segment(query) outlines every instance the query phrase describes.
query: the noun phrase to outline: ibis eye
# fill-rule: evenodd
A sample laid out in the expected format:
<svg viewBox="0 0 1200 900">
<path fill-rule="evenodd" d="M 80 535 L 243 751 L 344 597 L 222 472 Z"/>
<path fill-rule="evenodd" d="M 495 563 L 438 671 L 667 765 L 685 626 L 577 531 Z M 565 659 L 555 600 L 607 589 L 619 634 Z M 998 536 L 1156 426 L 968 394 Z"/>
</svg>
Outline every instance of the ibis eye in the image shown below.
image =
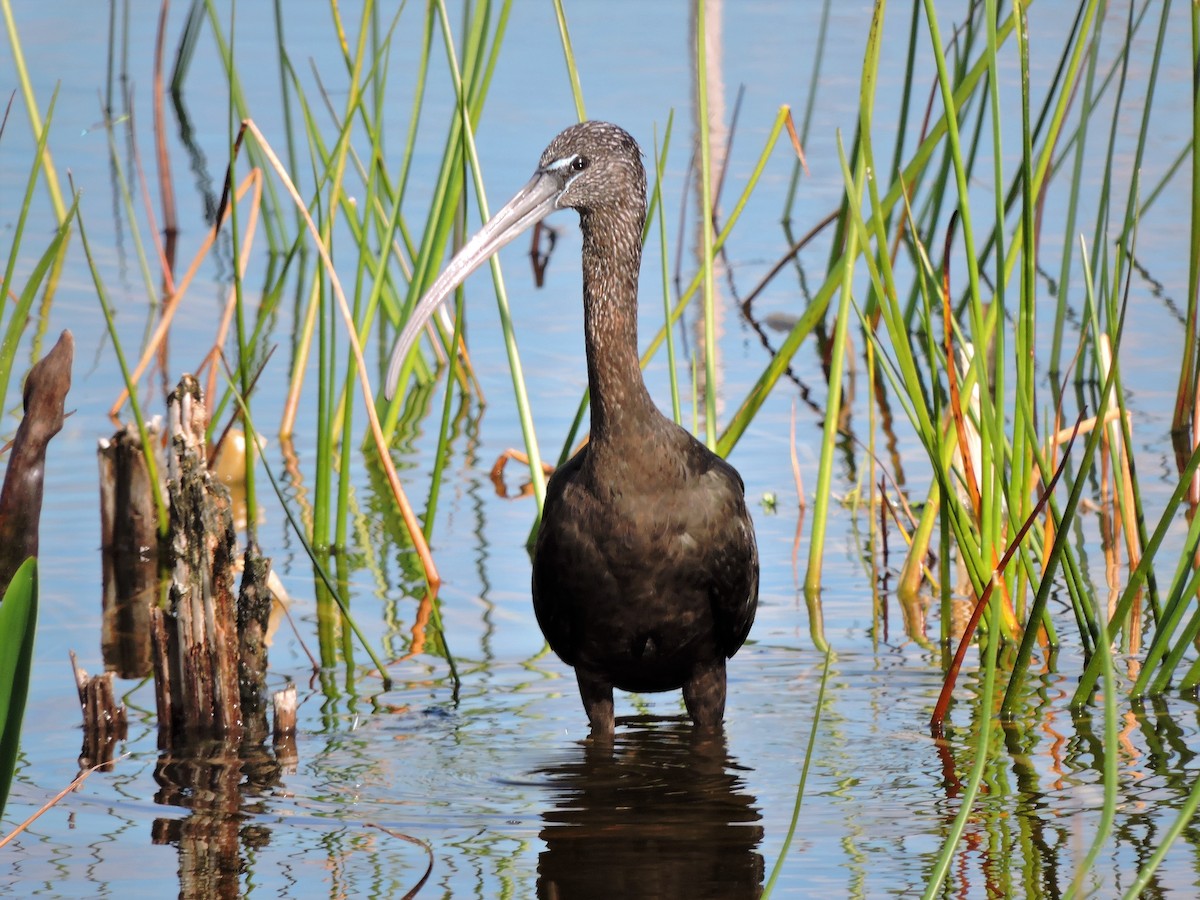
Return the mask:
<svg viewBox="0 0 1200 900">
<path fill-rule="evenodd" d="M 586 169 L 590 164 L 590 160 L 584 156 L 575 156 L 571 163 L 571 168 L 576 172 L 580 172 Z"/>
</svg>

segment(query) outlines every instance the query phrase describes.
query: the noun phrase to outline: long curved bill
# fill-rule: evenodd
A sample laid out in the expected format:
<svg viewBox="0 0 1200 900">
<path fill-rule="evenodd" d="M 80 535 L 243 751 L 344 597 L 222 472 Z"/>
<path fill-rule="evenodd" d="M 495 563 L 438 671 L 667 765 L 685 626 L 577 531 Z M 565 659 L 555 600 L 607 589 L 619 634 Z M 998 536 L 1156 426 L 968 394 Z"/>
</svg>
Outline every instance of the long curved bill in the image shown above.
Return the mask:
<svg viewBox="0 0 1200 900">
<path fill-rule="evenodd" d="M 500 249 L 557 208 L 556 203 L 561 193 L 560 181 L 550 172 L 539 172 L 466 243 L 416 305 L 393 348 L 385 383 L 385 395 L 390 400 L 396 389 L 401 369 L 411 349 L 425 324 L 443 301 L 472 273 Z"/>
</svg>

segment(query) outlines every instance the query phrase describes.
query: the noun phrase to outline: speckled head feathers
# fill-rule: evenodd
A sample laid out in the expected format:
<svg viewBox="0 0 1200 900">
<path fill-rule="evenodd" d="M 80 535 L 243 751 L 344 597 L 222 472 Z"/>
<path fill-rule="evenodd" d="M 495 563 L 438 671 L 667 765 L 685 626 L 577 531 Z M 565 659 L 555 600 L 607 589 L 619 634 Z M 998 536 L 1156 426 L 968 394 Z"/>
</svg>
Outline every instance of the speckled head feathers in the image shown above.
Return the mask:
<svg viewBox="0 0 1200 900">
<path fill-rule="evenodd" d="M 562 180 L 562 193 L 557 202 L 558 208 L 573 208 L 585 213 L 609 207 L 632 207 L 644 215 L 646 196 L 646 177 L 640 149 L 634 138 L 619 126 L 603 121 L 587 121 L 569 127 L 554 138 L 543 153 L 539 165 L 540 172 L 557 174 Z"/>
</svg>

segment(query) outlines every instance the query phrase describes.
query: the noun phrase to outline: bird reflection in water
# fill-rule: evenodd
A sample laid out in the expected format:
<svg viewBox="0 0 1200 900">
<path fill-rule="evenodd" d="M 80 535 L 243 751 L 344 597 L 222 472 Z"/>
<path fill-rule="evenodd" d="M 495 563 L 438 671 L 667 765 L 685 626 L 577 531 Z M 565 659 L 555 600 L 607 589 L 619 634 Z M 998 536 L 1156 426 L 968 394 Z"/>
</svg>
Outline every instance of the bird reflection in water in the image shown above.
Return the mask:
<svg viewBox="0 0 1200 900">
<path fill-rule="evenodd" d="M 756 798 L 746 791 L 741 767 L 729 756 L 723 732 L 693 728 L 686 723 L 637 718 L 611 742 L 584 741 L 560 762 L 539 771 L 553 797 L 540 836 L 546 846 L 539 858 L 538 896 L 550 900 L 586 898 L 754 898 L 761 894 L 765 861 L 758 850 L 763 834 Z"/>
</svg>

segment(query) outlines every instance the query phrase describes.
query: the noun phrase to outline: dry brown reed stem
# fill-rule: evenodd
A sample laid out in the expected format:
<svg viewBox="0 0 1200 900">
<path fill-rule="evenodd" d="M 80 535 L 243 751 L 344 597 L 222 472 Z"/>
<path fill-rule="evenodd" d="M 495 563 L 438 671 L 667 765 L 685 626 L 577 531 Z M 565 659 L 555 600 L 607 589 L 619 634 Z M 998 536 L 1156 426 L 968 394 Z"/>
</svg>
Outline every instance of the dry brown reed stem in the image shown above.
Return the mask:
<svg viewBox="0 0 1200 900">
<path fill-rule="evenodd" d="M 533 487 L 532 482 L 523 483 L 517 494 L 509 494 L 504 478 L 504 472 L 510 459 L 528 467 L 529 461 L 528 456 L 523 452 L 514 448 L 509 448 L 502 452 L 497 458 L 490 472 L 490 477 L 498 497 L 505 499 L 517 499 L 533 495 Z M 554 473 L 556 467 L 546 462 L 542 462 L 543 474 L 548 477 Z"/>
<path fill-rule="evenodd" d="M 942 291 L 944 351 L 947 364 L 947 377 L 952 417 L 957 434 L 959 453 L 964 475 L 965 489 L 969 497 L 976 523 L 980 522 L 982 506 L 978 483 L 970 453 L 965 416 L 963 412 L 957 374 L 956 355 L 953 343 L 952 327 L 953 315 L 950 299 L 950 251 L 957 220 L 957 210 L 952 216 L 946 235 L 945 246 L 945 261 L 943 266 Z"/>
<path fill-rule="evenodd" d="M 1057 445 L 1068 439 L 1075 430 L 1060 427 L 1051 436 L 1051 456 L 1056 455 Z M 1089 433 L 1097 426 L 1097 420 L 1094 416 L 1081 421 L 1078 427 L 1078 433 L 1083 436 Z M 1121 414 L 1119 409 L 1114 408 L 1107 411 L 1102 424 L 1106 425 L 1117 420 Z M 1126 420 L 1131 422 L 1131 416 L 1127 411 Z"/>
<path fill-rule="evenodd" d="M 798 557 L 802 534 L 802 528 L 806 507 L 801 472 L 796 451 L 795 427 L 796 423 L 796 405 L 794 397 L 791 404 L 789 446 L 790 457 L 798 498 L 798 509 L 797 522 L 793 540 L 791 559 L 794 579 L 799 583 Z"/>
<path fill-rule="evenodd" d="M 427 629 L 432 616 L 434 594 L 430 591 L 420 601 L 411 631 L 412 639 L 408 652 L 388 662 L 388 667 L 402 663 L 423 654 L 425 650 L 426 636 Z"/>
<path fill-rule="evenodd" d="M 133 154 L 133 164 L 137 175 L 149 227 L 149 232 L 160 263 L 163 279 L 163 298 L 170 296 L 176 292 L 173 267 L 173 259 L 168 261 L 162 237 L 153 208 L 152 195 L 148 186 L 137 140 L 136 115 L 132 98 L 131 87 L 126 104 L 129 121 L 130 146 Z"/>
<path fill-rule="evenodd" d="M 131 380 L 136 383 L 144 372 L 166 335 L 181 300 L 214 242 L 229 212 L 227 205 L 206 236 L 183 278 L 179 281 L 177 289 L 169 298 L 165 298 L 161 317 L 131 376 Z M 251 186 L 255 189 L 253 208 L 257 210 L 260 204 L 262 187 L 262 172 L 255 167 L 243 180 L 236 191 L 236 200 L 240 201 Z M 109 418 L 119 427 L 119 412 L 129 396 L 127 388 L 122 390 L 109 412 Z"/>
<path fill-rule="evenodd" d="M 812 177 L 810 173 L 800 139 L 796 131 L 793 118 L 790 109 L 785 119 L 785 125 L 794 149 L 806 176 Z"/>
<path fill-rule="evenodd" d="M 242 123 L 243 130 L 249 130 L 292 199 L 304 220 L 324 265 L 346 326 L 347 338 L 357 363 L 356 368 L 380 464 L 384 470 L 417 553 L 422 562 L 431 591 L 435 596 L 440 583 L 440 579 L 421 526 L 407 498 L 392 462 L 388 446 L 375 408 L 374 393 L 369 380 L 366 363 L 357 336 L 354 319 L 327 248 L 321 240 L 319 232 L 289 175 L 267 140 L 251 119 L 247 118 Z"/>
<path fill-rule="evenodd" d="M 99 769 L 112 765 L 114 761 L 96 765 L 82 771 L 63 789 L 51 798 L 30 816 L 0 840 L 0 849 L 5 846 L 28 828 L 35 821 L 72 791 L 76 789 L 92 774 Z M 121 760 L 131 755 L 127 753 L 116 759 Z"/>
<path fill-rule="evenodd" d="M 1197 390 L 1192 414 L 1191 447 L 1193 453 L 1200 442 L 1200 391 Z M 1200 501 L 1200 469 L 1193 475 L 1188 496 L 1189 502 L 1194 508 Z"/>
<path fill-rule="evenodd" d="M 223 348 L 237 304 L 237 281 L 229 289 L 226 303 L 213 345 L 196 371 L 198 376 L 205 366 L 209 367 L 205 396 L 211 398 L 215 396 L 215 392 L 218 367 L 217 363 L 221 356 Z M 253 200 L 249 205 L 249 212 L 239 257 L 237 278 L 239 282 L 244 278 L 259 219 L 262 184 L 260 179 L 256 182 Z"/>
<path fill-rule="evenodd" d="M 414 899 L 427 881 L 432 872 L 434 863 L 434 855 L 431 845 L 422 839 L 389 829 L 376 823 L 366 823 L 366 827 L 374 828 L 388 835 L 424 848 L 427 854 L 427 868 L 418 882 L 408 892 L 404 894 L 401 900 L 410 900 Z"/>
<path fill-rule="evenodd" d="M 794 243 L 787 250 L 741 302 L 742 310 L 748 315 L 753 302 L 762 292 L 774 278 L 804 247 L 818 236 L 823 230 L 836 221 L 840 215 L 840 209 L 835 209 L 827 215 Z"/>
<path fill-rule="evenodd" d="M 1132 481 L 1132 469 L 1127 446 L 1124 440 L 1121 426 L 1114 416 L 1106 419 L 1111 445 L 1117 451 L 1114 457 L 1114 467 L 1119 465 L 1121 473 L 1121 505 L 1117 507 L 1118 511 L 1122 508 L 1131 514 L 1119 516 L 1128 551 L 1128 565 L 1131 572 L 1141 560 L 1141 544 L 1132 512 L 1135 508 Z M 1104 365 L 1102 372 L 1103 377 L 1107 380 L 1108 370 L 1112 364 L 1112 351 L 1110 337 L 1106 334 L 1102 334 L 1100 340 L 1101 354 Z M 1126 418 L 1126 424 L 1132 425 L 1132 418 Z"/>
<path fill-rule="evenodd" d="M 163 58 L 165 35 L 170 0 L 162 0 L 156 38 L 153 78 L 153 120 L 161 202 L 163 207 L 163 231 L 165 238 L 164 254 L 166 261 L 164 271 L 174 270 L 175 247 L 177 236 L 177 218 L 164 123 Z"/>
<path fill-rule="evenodd" d="M 221 360 L 221 349 L 229 334 L 229 324 L 233 322 L 233 315 L 238 309 L 238 287 L 230 286 L 226 307 L 221 314 L 221 323 L 217 325 L 217 334 L 208 353 L 204 354 L 204 358 L 196 368 L 196 374 L 203 372 L 206 365 L 209 369 L 209 379 L 204 386 L 204 396 L 209 397 L 216 396 L 217 380 L 217 360 Z M 246 228 L 246 240 L 242 241 L 238 270 L 238 278 L 246 277 L 246 263 L 253 234 L 252 229 Z M 251 207 L 251 227 L 258 223 L 258 198 Z"/>
<path fill-rule="evenodd" d="M 789 451 L 792 470 L 796 487 L 799 506 L 801 510 L 806 509 L 806 504 L 801 471 L 796 450 L 796 403 L 793 397 L 790 415 Z"/>
<path fill-rule="evenodd" d="M 303 373 L 307 367 L 315 327 L 318 305 L 315 301 L 319 286 L 319 279 L 314 279 L 301 328 L 299 338 L 295 342 L 295 351 L 291 369 L 295 373 Z M 290 379 L 289 389 L 284 404 L 284 409 L 279 428 L 280 436 L 290 436 L 294 434 L 296 420 L 300 405 L 303 378 L 297 374 Z M 318 246 L 322 242 L 317 238 Z"/>
</svg>

